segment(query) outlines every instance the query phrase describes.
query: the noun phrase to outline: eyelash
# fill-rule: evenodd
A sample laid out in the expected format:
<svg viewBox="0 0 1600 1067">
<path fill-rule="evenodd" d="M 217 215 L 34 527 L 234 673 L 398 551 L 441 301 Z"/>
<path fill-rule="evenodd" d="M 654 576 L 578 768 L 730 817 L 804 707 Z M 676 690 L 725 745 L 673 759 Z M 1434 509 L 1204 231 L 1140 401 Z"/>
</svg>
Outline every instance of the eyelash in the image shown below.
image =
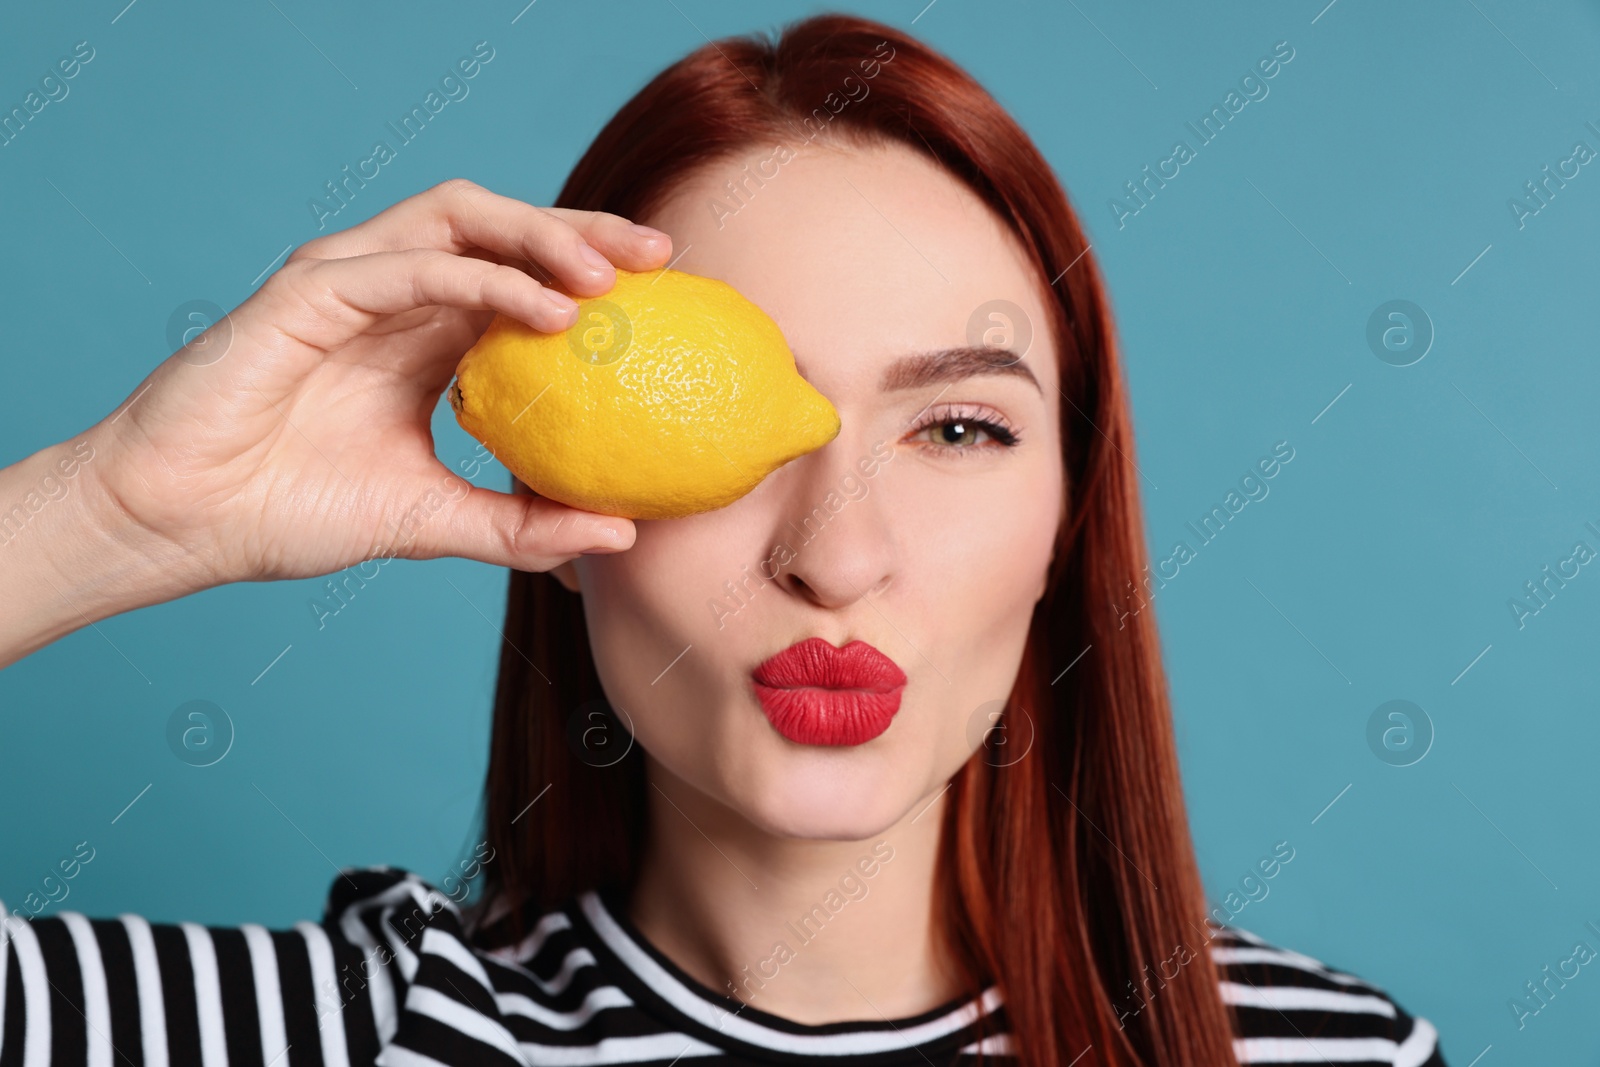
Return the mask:
<svg viewBox="0 0 1600 1067">
<path fill-rule="evenodd" d="M 982 431 L 990 437 L 993 443 L 990 447 L 1003 449 L 1015 447 L 1021 441 L 1020 432 L 1012 428 L 1001 419 L 984 417 L 982 410 L 958 405 L 947 405 L 931 412 L 929 416 L 911 431 L 912 435 L 951 425 L 961 425 Z M 943 442 L 929 441 L 929 446 L 940 453 L 963 453 L 977 450 L 985 446 L 976 444 L 966 445 L 954 445 Z"/>
</svg>

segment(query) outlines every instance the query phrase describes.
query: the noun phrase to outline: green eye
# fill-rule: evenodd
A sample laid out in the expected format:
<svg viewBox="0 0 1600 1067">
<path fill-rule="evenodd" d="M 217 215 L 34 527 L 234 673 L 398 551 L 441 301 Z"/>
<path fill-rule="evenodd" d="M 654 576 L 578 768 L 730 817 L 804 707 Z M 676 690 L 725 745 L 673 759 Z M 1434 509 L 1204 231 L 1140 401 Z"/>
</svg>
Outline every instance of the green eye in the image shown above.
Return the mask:
<svg viewBox="0 0 1600 1067">
<path fill-rule="evenodd" d="M 968 421 L 953 421 L 941 424 L 934 428 L 940 443 L 961 447 L 966 447 L 976 440 L 981 430 L 976 424 Z"/>
<path fill-rule="evenodd" d="M 973 451 L 982 450 L 985 436 L 994 447 L 1007 448 L 1014 446 L 1020 439 L 1018 434 L 1000 421 L 958 411 L 941 411 L 933 414 L 915 430 L 914 434 L 928 433 L 930 444 L 936 449 L 951 452 Z"/>
</svg>

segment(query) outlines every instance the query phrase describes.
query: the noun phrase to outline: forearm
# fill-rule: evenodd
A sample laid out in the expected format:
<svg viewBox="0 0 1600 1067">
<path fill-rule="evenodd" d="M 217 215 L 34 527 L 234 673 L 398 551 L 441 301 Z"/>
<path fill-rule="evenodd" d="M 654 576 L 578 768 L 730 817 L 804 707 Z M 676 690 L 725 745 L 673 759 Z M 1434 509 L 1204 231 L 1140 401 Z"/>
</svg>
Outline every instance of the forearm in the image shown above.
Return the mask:
<svg viewBox="0 0 1600 1067">
<path fill-rule="evenodd" d="M 190 592 L 176 577 L 188 571 L 181 550 L 164 545 L 121 519 L 96 478 L 96 465 L 116 462 L 102 436 L 92 430 L 38 452 L 0 470 L 0 589 L 4 592 L 5 610 L 0 612 L 0 667 L 7 666 L 69 633 L 107 617 L 145 605 L 162 602 Z"/>
</svg>

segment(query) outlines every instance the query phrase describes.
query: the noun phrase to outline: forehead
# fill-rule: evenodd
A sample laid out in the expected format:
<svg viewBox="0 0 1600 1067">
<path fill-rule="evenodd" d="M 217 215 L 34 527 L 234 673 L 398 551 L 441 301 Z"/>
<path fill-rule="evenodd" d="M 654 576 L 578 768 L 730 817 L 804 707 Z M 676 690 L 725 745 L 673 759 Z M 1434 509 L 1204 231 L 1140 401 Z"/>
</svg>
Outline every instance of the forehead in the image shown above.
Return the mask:
<svg viewBox="0 0 1600 1067">
<path fill-rule="evenodd" d="M 1027 260 L 1019 242 L 976 195 L 926 157 L 902 145 L 802 145 L 781 151 L 777 139 L 730 158 L 711 162 L 682 184 L 645 221 L 672 234 L 676 268 L 727 281 L 773 317 L 785 334 L 801 366 L 814 381 L 844 363 L 886 361 L 900 354 L 973 343 L 1027 344 L 1026 359 L 1049 396 L 1058 373 L 1045 308 L 1045 283 Z"/>
</svg>

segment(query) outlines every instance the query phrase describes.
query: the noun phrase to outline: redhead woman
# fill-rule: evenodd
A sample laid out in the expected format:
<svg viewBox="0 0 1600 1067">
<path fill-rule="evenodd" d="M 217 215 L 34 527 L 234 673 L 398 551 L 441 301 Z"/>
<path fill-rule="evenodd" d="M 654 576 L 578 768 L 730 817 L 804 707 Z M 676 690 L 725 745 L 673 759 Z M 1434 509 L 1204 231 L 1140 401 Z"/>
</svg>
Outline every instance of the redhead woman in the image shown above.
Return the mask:
<svg viewBox="0 0 1600 1067">
<path fill-rule="evenodd" d="M 277 930 L 7 914 L 0 970 L 0 1064 L 660 1064 L 959 1064 L 990 1060 L 1028 1065 L 1443 1064 L 1433 1027 L 1366 981 L 1209 915 L 1190 840 L 1153 614 L 1117 611 L 1145 562 L 1128 403 L 1099 269 L 1060 183 L 1018 124 L 960 68 L 900 31 L 856 17 L 822 16 L 792 25 L 778 38 L 710 43 L 656 76 L 601 131 L 550 208 L 533 207 L 457 179 L 303 246 L 232 314 L 232 347 L 214 363 L 174 354 L 103 421 L 0 472 L 6 500 L 92 449 L 83 491 L 39 514 L 0 560 L 11 602 L 0 624 L 0 662 L 9 663 L 92 621 L 224 583 L 320 576 L 384 553 L 387 524 L 438 484 L 455 484 L 443 511 L 404 546 L 409 558 L 466 557 L 511 569 L 481 841 L 462 883 L 435 886 L 391 867 L 341 871 L 319 921 Z M 668 266 L 729 282 L 780 324 L 802 375 L 840 411 L 842 431 L 726 508 L 686 518 L 635 522 L 461 483 L 435 458 L 428 423 L 460 357 L 498 311 L 552 333 L 574 324 L 572 300 L 607 293 L 617 267 L 640 272 Z"/>
</svg>

